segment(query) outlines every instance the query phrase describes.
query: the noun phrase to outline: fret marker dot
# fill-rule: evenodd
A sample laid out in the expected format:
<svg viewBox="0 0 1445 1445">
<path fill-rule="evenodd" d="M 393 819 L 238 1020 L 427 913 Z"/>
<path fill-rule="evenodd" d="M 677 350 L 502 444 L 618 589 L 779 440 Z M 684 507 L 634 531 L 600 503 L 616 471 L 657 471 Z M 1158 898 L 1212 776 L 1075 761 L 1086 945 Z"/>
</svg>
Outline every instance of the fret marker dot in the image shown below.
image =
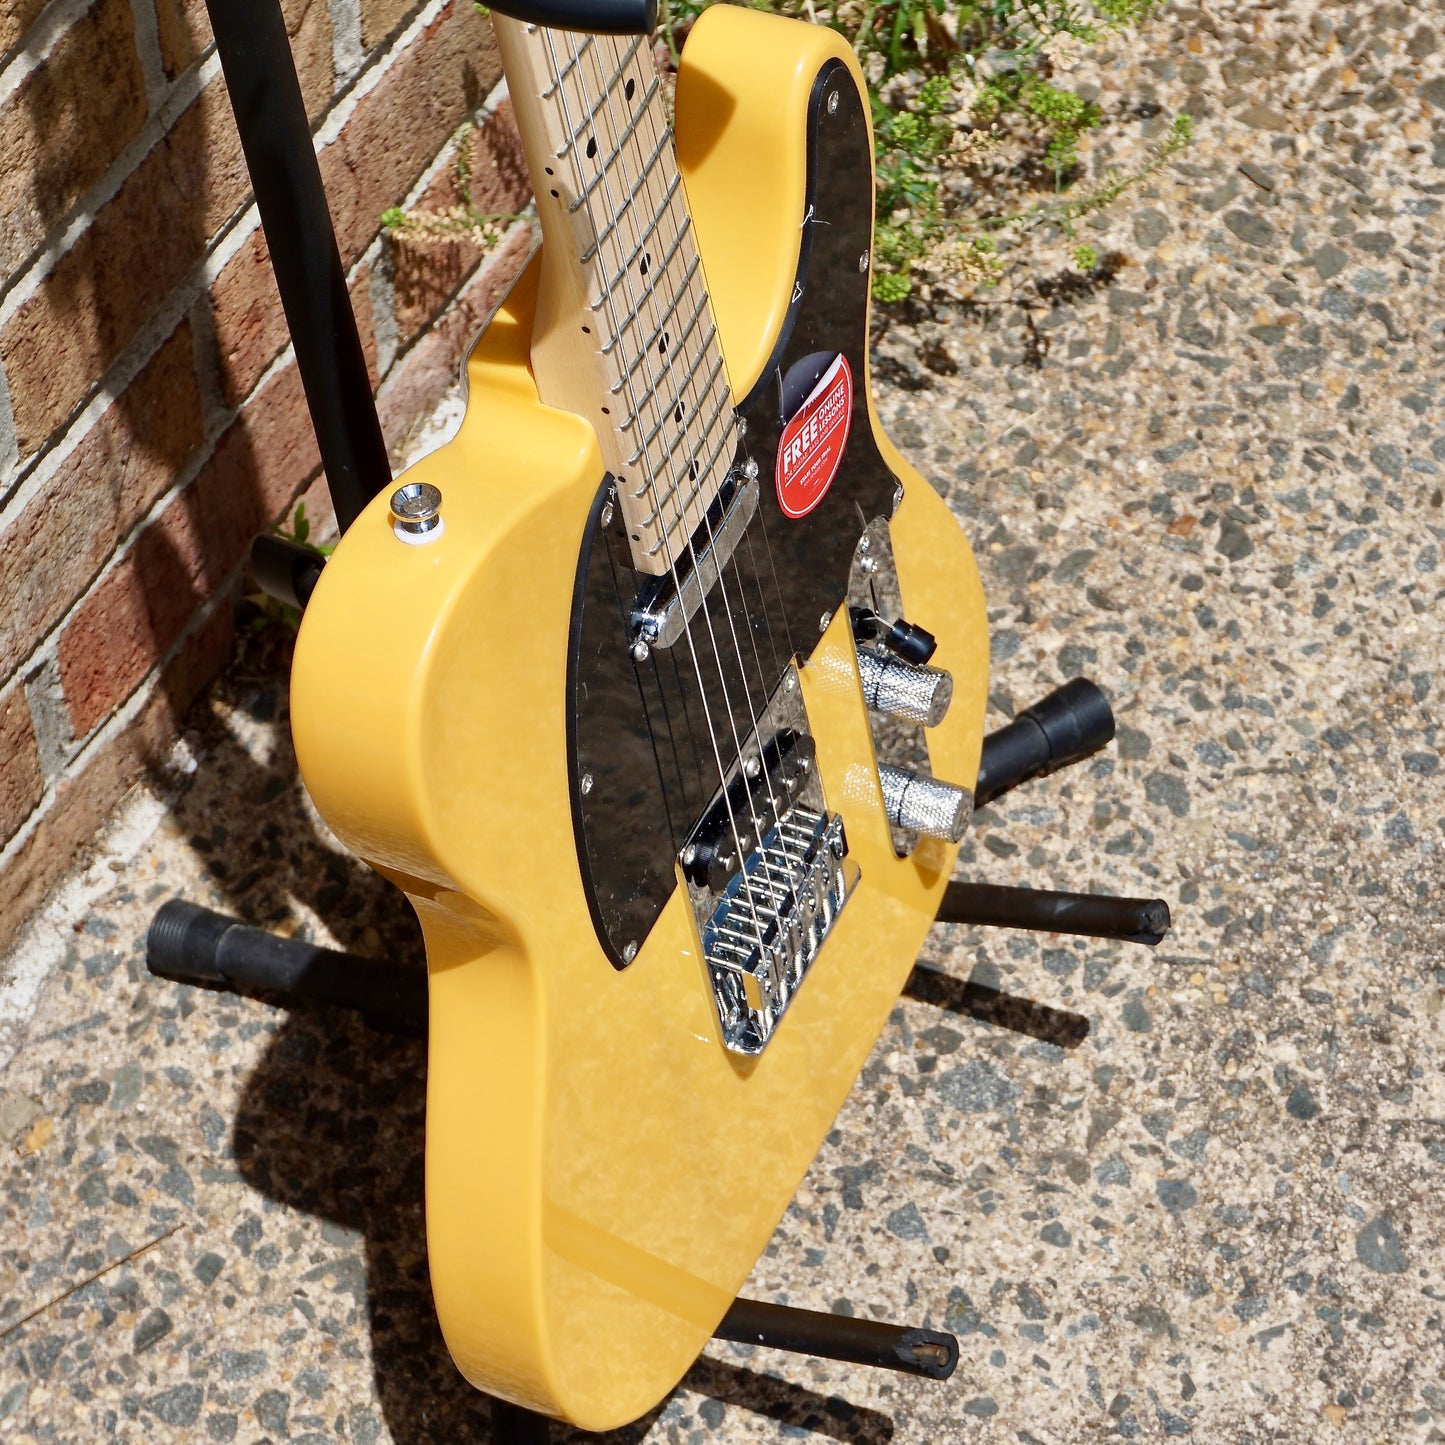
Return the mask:
<svg viewBox="0 0 1445 1445">
<path fill-rule="evenodd" d="M 583 325 L 581 328 L 584 334 L 591 334 L 590 327 Z"/>
<path fill-rule="evenodd" d="M 549 176 L 554 175 L 554 170 L 550 167 L 545 167 L 545 173 Z"/>
<path fill-rule="evenodd" d="M 674 414 L 675 421 L 681 423 L 684 415 L 684 407 L 680 402 L 676 408 Z"/>
<path fill-rule="evenodd" d="M 640 263 L 640 274 L 645 277 L 647 275 L 650 265 L 650 253 L 644 253 Z"/>
<path fill-rule="evenodd" d="M 659 350 L 660 354 L 665 354 L 669 343 L 669 337 L 667 333 L 663 332 L 659 341 Z"/>
<path fill-rule="evenodd" d="M 689 470 L 690 479 L 696 480 L 700 473 L 700 465 L 697 460 L 693 460 L 690 465 Z"/>
<path fill-rule="evenodd" d="M 586 155 L 589 159 L 595 157 L 597 150 L 597 145 L 595 137 L 589 137 L 585 150 Z"/>
<path fill-rule="evenodd" d="M 551 189 L 549 193 L 553 198 L 559 198 L 559 193 L 556 189 Z"/>
<path fill-rule="evenodd" d="M 635 91 L 635 81 L 630 78 L 626 82 L 624 90 L 625 97 L 629 102 L 633 98 Z"/>
</svg>

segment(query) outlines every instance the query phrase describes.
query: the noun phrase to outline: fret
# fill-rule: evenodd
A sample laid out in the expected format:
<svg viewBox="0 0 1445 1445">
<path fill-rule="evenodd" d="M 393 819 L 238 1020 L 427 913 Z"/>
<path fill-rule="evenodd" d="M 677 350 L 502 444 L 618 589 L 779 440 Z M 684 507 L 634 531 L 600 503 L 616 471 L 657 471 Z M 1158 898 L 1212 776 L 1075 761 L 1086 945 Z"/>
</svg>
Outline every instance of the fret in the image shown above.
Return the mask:
<svg viewBox="0 0 1445 1445">
<path fill-rule="evenodd" d="M 704 487 L 700 485 L 695 487 L 683 503 L 673 509 L 673 519 L 665 528 L 665 539 L 686 526 L 685 542 L 702 518 L 700 513 L 705 513 L 706 506 L 701 507 L 699 515 L 693 521 L 692 516 L 704 494 Z M 723 455 L 723 450 L 730 438 L 725 431 L 716 440 L 700 470 L 704 475 Z M 655 522 L 660 515 L 663 503 L 670 499 L 677 489 L 677 483 L 658 501 L 649 520 Z"/>
<path fill-rule="evenodd" d="M 620 318 L 614 317 L 612 322 L 613 338 L 602 346 L 602 353 L 609 356 L 622 344 L 625 333 L 636 325 L 645 301 L 655 309 L 656 301 L 655 293 L 645 291 L 641 299 L 633 299 L 631 309 Z M 644 351 L 656 343 L 674 317 L 676 310 L 682 299 L 683 292 L 687 290 L 700 271 L 700 262 L 695 253 L 673 298 L 667 305 L 657 325 L 643 346 Z M 706 304 L 705 296 L 701 299 Z"/>
<path fill-rule="evenodd" d="M 681 188 L 681 176 L 674 172 L 668 184 L 659 207 L 631 251 L 623 260 L 621 269 L 629 272 L 642 258 L 649 243 L 656 239 L 665 223 L 675 227 L 676 235 L 666 254 L 670 259 L 687 241 L 691 234 L 691 219 L 686 213 L 678 220 L 672 215 L 672 202 L 678 198 Z"/>
<path fill-rule="evenodd" d="M 700 320 L 707 318 L 707 331 L 701 335 L 703 344 L 708 345 L 715 341 L 715 331 L 711 325 L 707 294 L 700 292 L 693 309 L 681 332 L 674 339 L 665 319 L 653 333 L 647 346 L 634 349 L 631 356 L 621 368 L 618 382 L 610 390 L 617 396 L 623 386 L 631 387 L 634 374 L 652 360 L 651 352 L 665 339 L 670 347 L 675 342 L 686 345 Z M 659 350 L 658 357 L 660 364 L 659 377 L 666 372 L 668 364 L 666 351 Z"/>
<path fill-rule="evenodd" d="M 634 466 L 644 450 L 655 448 L 667 419 L 671 417 L 676 406 L 682 399 L 681 392 L 674 392 L 669 406 L 664 409 L 664 416 L 657 421 L 641 441 L 629 460 Z M 719 397 L 712 391 L 716 381 L 720 379 L 723 370 L 721 356 L 717 356 L 713 362 L 712 370 L 704 383 L 704 395 L 714 396 L 714 411 L 706 424 L 710 427 L 729 405 L 726 395 Z M 693 373 L 701 361 L 699 357 L 699 362 L 694 364 Z"/>
<path fill-rule="evenodd" d="M 651 170 L 657 166 L 671 146 L 671 135 L 664 133 L 658 140 L 638 179 L 626 190 L 622 204 L 614 214 L 610 229 L 615 229 L 617 221 L 647 185 Z M 574 213 L 589 203 L 599 187 L 605 184 L 614 167 L 619 167 L 624 158 L 621 149 L 616 149 L 611 153 L 574 201 L 570 203 L 569 210 Z M 636 131 L 637 117 L 624 135 L 624 140 Z"/>
<path fill-rule="evenodd" d="M 580 65 L 582 60 L 592 49 L 595 43 L 595 37 L 590 34 L 584 34 L 566 63 L 554 76 L 551 84 L 542 91 L 542 99 L 551 99 L 557 92 L 563 80 Z M 540 34 L 540 27 L 527 25 L 528 34 L 534 36 Z"/>
<path fill-rule="evenodd" d="M 703 428 L 703 435 L 696 440 L 679 436 L 663 454 L 672 481 L 666 490 L 652 499 L 655 509 L 664 506 L 675 496 L 684 478 L 684 473 L 690 473 L 693 462 L 705 455 L 710 465 L 713 450 L 728 444 L 731 429 L 725 426 L 719 431 L 717 424 L 722 415 L 722 408 L 715 410 L 709 424 Z M 679 461 L 676 453 L 685 440 L 688 444 Z M 654 485 L 650 490 L 657 491 Z"/>
<path fill-rule="evenodd" d="M 664 203 L 656 212 L 634 248 L 628 263 L 632 264 L 640 257 L 648 242 L 660 233 L 664 225 L 675 225 L 679 231 L 678 244 L 682 243 L 685 233 L 690 234 L 691 226 L 690 217 L 684 215 L 681 221 L 677 221 L 672 214 L 672 202 L 680 197 L 681 185 L 681 176 L 674 172 L 664 194 Z M 595 238 L 593 243 L 582 255 L 584 263 L 593 259 L 598 251 L 601 240 Z M 615 227 L 609 224 L 603 228 L 602 236 L 610 236 Z"/>
<path fill-rule="evenodd" d="M 569 207 L 574 211 L 586 202 L 596 185 L 596 177 L 589 185 L 584 174 L 584 163 L 598 167 L 599 176 L 626 156 L 627 145 L 647 118 L 647 108 L 660 91 L 660 81 L 653 79 L 644 94 L 642 106 L 634 112 L 620 133 L 614 135 L 605 155 L 599 162 L 597 153 L 603 149 L 595 143 L 598 127 L 590 123 L 605 106 L 605 99 L 558 154 L 558 159 L 570 157 L 577 171 L 579 183 L 584 186 L 583 192 Z M 665 149 L 670 149 L 671 133 L 665 130 L 658 139 L 658 144 L 651 159 L 643 168 L 644 174 L 648 174 L 657 163 Z M 587 144 L 595 147 L 594 153 L 589 155 L 585 145 L 579 151 L 578 142 L 583 135 L 587 135 Z M 609 131 L 613 117 L 607 108 L 606 118 Z"/>
<path fill-rule="evenodd" d="M 676 405 L 683 401 L 683 393 L 692 382 L 699 368 L 708 357 L 706 352 L 700 349 L 698 355 L 685 375 L 681 386 L 673 392 L 667 407 L 663 409 L 665 414 L 639 442 L 629 461 L 634 465 L 641 452 L 654 444 L 667 416 L 672 415 Z M 711 369 L 702 384 L 701 395 L 716 397 L 715 389 L 719 381 L 724 381 L 722 356 L 714 351 L 711 359 Z M 718 407 L 727 408 L 726 387 L 722 386 L 723 399 L 717 402 Z M 622 430 L 628 431 L 639 418 L 629 417 Z"/>
</svg>

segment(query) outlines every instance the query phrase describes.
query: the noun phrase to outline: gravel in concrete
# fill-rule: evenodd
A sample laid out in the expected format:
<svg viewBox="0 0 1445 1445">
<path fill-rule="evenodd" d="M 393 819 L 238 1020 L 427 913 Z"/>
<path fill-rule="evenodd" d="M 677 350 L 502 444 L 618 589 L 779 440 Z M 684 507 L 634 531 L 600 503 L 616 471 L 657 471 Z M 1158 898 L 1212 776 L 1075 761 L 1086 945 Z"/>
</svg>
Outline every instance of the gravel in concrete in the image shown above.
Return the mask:
<svg viewBox="0 0 1445 1445">
<path fill-rule="evenodd" d="M 1174 110 L 1198 112 L 1201 134 L 1183 163 L 1085 228 L 1109 264 L 1093 281 L 1031 285 L 891 326 L 878 347 L 882 409 L 894 435 L 946 492 L 977 545 L 991 604 L 995 721 L 1080 671 L 1107 687 L 1121 726 L 1109 756 L 1006 797 L 977 816 L 960 877 L 1167 896 L 1176 931 L 1159 949 L 942 928 L 754 1276 L 751 1294 L 819 1308 L 927 1322 L 959 1334 L 963 1359 L 948 1386 L 726 1346 L 712 1347 L 665 1406 L 618 1441 L 783 1440 L 991 1442 L 1445 1440 L 1445 1285 L 1441 708 L 1445 314 L 1439 301 L 1445 122 L 1438 6 L 1290 3 L 1172 13 L 1101 75 L 1105 152 L 1126 165 Z M 485 1441 L 490 1407 L 451 1370 L 430 1309 L 422 1234 L 423 1048 L 320 1008 L 292 1013 L 146 978 L 142 936 L 157 902 L 175 894 L 416 967 L 412 927 L 386 888 L 332 844 L 304 801 L 287 743 L 282 661 L 256 643 L 198 716 L 157 828 L 115 863 L 115 877 L 75 919 L 26 1010 L 19 1049 L 0 1078 L 0 1436 L 17 1441 Z"/>
</svg>

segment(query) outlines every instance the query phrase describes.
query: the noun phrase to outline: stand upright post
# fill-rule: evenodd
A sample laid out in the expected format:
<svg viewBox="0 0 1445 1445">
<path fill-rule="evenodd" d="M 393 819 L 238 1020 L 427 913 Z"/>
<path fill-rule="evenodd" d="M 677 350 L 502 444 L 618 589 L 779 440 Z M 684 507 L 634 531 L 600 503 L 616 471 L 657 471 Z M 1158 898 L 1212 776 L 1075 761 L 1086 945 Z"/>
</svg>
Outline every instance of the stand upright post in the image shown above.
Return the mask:
<svg viewBox="0 0 1445 1445">
<path fill-rule="evenodd" d="M 338 523 L 343 532 L 371 499 L 391 482 L 391 471 L 360 338 L 350 300 L 279 0 L 207 0 L 207 7 L 311 416 Z"/>
</svg>

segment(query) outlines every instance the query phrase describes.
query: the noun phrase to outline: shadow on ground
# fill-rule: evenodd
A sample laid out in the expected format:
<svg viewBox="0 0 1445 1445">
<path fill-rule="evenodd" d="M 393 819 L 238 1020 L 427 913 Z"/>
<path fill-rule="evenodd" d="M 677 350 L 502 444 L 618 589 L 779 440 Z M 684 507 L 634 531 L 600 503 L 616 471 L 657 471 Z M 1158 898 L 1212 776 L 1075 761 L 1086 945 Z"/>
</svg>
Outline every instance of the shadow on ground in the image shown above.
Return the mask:
<svg viewBox="0 0 1445 1445">
<path fill-rule="evenodd" d="M 467 1384 L 450 1360 L 431 1303 L 424 1234 L 425 1042 L 373 1029 L 343 1010 L 302 1004 L 286 1013 L 247 1081 L 231 1130 L 231 1152 L 246 1183 L 273 1202 L 318 1217 L 330 1242 L 350 1248 L 356 1277 L 339 1281 L 366 1314 L 378 1400 L 393 1438 L 402 1445 L 445 1439 L 516 1441 L 511 1425 L 494 1421 L 495 1405 Z M 421 970 L 425 959 L 419 928 L 402 895 L 357 859 L 339 851 L 313 820 L 287 739 L 284 675 L 289 649 L 285 636 L 272 629 L 246 639 L 214 719 L 204 722 L 201 765 L 170 809 L 175 826 L 205 858 L 209 896 L 193 898 L 254 926 L 305 933 L 312 913 L 343 949 Z M 680 1388 L 823 1438 L 880 1445 L 895 1436 L 889 1417 L 728 1362 L 702 1357 Z M 645 1437 L 668 1402 L 633 1425 L 601 1437 L 552 1424 L 549 1438 L 634 1445 Z M 245 746 L 251 731 L 275 742 L 268 755 Z M 237 807 L 237 796 L 264 806 Z"/>
</svg>

